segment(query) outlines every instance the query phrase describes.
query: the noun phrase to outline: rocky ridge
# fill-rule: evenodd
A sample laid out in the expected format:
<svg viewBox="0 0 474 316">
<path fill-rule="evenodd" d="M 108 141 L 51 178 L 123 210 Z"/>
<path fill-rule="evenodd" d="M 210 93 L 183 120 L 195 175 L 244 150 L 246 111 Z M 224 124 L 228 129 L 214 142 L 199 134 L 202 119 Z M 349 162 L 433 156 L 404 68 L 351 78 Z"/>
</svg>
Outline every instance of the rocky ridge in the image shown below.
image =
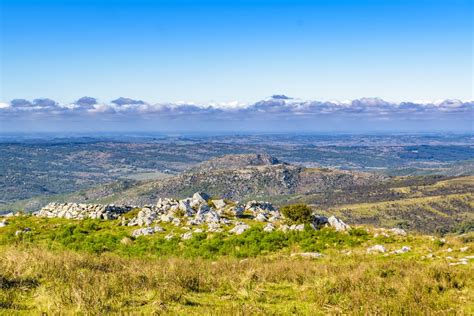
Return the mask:
<svg viewBox="0 0 474 316">
<path fill-rule="evenodd" d="M 70 219 L 83 219 L 87 218 L 96 219 L 104 219 L 109 220 L 116 219 L 121 215 L 130 211 L 135 207 L 123 205 L 120 206 L 112 204 L 105 205 L 99 204 L 73 203 L 58 203 L 52 202 L 33 214 L 38 216 L 52 218 L 54 217 Z"/>
<path fill-rule="evenodd" d="M 251 199 L 257 197 L 263 198 L 273 196 L 300 194 L 309 194 L 331 190 L 335 190 L 372 184 L 383 180 L 383 176 L 372 174 L 331 169 L 308 168 L 283 162 L 274 157 L 264 154 L 245 154 L 243 155 L 228 155 L 212 159 L 197 166 L 179 175 L 136 185 L 119 193 L 113 201 L 118 204 L 125 204 L 130 203 L 138 205 L 152 204 L 160 197 L 174 196 L 181 198 L 188 196 L 191 192 L 202 191 L 206 192 L 212 196 L 219 196 L 226 199 L 239 200 Z"/>
<path fill-rule="evenodd" d="M 247 219 L 267 223 L 264 229 L 265 233 L 278 229 L 284 231 L 301 231 L 305 229 L 305 224 L 285 225 L 284 217 L 277 208 L 267 201 L 259 201 L 253 200 L 246 203 L 221 199 L 211 199 L 207 194 L 197 192 L 191 197 L 183 199 L 160 198 L 155 205 L 148 205 L 140 208 L 124 205 L 109 205 L 74 203 L 51 203 L 33 214 L 40 217 L 55 217 L 79 220 L 88 218 L 108 220 L 119 219 L 122 226 L 138 226 L 143 227 L 132 232 L 133 237 L 152 234 L 164 231 L 158 224 L 163 223 L 170 223 L 188 230 L 195 226 L 194 232 L 203 232 L 203 224 L 207 227 L 206 232 L 222 232 L 227 227 L 233 226 L 228 232 L 240 235 L 251 227 L 241 219 Z M 338 231 L 345 231 L 351 229 L 348 225 L 333 216 L 328 218 L 321 216 L 314 215 L 310 226 L 315 229 L 319 229 L 324 226 L 334 227 Z M 193 232 L 189 231 L 183 234 L 180 238 L 187 239 L 191 238 Z M 133 210 L 139 211 L 131 216 L 123 216 Z"/>
</svg>

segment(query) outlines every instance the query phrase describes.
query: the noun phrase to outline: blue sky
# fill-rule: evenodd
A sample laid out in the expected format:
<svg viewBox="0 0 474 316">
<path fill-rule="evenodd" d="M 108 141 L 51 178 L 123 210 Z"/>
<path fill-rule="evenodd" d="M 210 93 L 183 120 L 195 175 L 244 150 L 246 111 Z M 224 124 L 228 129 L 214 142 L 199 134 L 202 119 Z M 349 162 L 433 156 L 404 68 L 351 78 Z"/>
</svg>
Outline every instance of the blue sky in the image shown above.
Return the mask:
<svg viewBox="0 0 474 316">
<path fill-rule="evenodd" d="M 472 99 L 472 1 L 453 0 L 319 1 L 145 1 L 141 0 L 129 1 L 50 1 L 2 0 L 2 83 L 1 100 L 48 97 L 64 103 L 86 95 L 108 100 L 121 96 L 144 99 L 150 102 L 172 102 L 181 100 L 200 102 L 240 100 L 250 102 L 278 93 L 311 99 L 341 100 L 365 97 L 379 97 L 393 101 L 414 100 L 432 100 L 448 98 Z"/>
<path fill-rule="evenodd" d="M 227 104 L 233 101 L 252 104 L 275 94 L 283 94 L 304 100 L 351 100 L 367 97 L 378 97 L 398 104 L 403 101 L 431 101 L 449 99 L 473 100 L 473 0 L 437 0 L 285 1 L 239 1 L 123 0 L 107 1 L 73 0 L 67 1 L 1 0 L 1 55 L 0 110 L 6 108 L 12 99 L 26 99 L 49 98 L 62 105 L 72 103 L 84 96 L 97 97 L 97 103 L 109 103 L 120 96 L 143 101 L 150 104 L 160 103 Z M 468 105 L 468 116 L 472 120 L 472 105 Z M 30 111 L 22 111 L 25 121 Z M 469 128 L 469 119 L 463 126 Z"/>
</svg>

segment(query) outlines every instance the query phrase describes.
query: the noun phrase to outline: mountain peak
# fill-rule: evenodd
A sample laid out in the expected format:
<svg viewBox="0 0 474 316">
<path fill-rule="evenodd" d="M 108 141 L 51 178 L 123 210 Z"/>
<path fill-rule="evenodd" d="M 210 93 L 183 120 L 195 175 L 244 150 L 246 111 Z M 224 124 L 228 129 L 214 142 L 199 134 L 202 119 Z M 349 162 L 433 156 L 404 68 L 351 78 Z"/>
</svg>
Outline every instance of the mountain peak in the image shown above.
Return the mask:
<svg viewBox="0 0 474 316">
<path fill-rule="evenodd" d="M 214 158 L 207 161 L 201 163 L 191 170 L 227 169 L 235 169 L 247 167 L 252 166 L 264 166 L 282 164 L 286 164 L 275 157 L 270 155 L 266 153 L 254 153 L 250 154 L 232 154 Z"/>
</svg>

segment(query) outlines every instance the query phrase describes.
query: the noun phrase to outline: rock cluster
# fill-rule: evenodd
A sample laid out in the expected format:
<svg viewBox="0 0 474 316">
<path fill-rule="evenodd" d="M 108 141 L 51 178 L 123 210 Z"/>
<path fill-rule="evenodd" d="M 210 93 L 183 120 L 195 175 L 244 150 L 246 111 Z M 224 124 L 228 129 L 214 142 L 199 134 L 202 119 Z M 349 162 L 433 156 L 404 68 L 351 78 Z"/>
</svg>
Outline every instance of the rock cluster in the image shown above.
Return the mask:
<svg viewBox="0 0 474 316">
<path fill-rule="evenodd" d="M 336 216 L 331 216 L 328 218 L 324 216 L 322 216 L 314 215 L 312 224 L 311 224 L 314 229 L 319 229 L 325 226 L 329 226 L 334 228 L 337 231 L 345 231 L 350 230 L 350 226 L 345 223 L 341 220 L 335 217 Z"/>
<path fill-rule="evenodd" d="M 176 235 L 172 233 L 168 234 L 167 239 L 179 237 L 184 240 L 192 238 L 193 234 L 205 232 L 212 233 L 224 232 L 226 226 L 233 225 L 228 233 L 240 235 L 252 227 L 246 223 L 239 221 L 243 217 L 266 223 L 263 229 L 266 232 L 271 232 L 277 229 L 284 232 L 291 231 L 301 231 L 305 230 L 305 224 L 286 225 L 279 220 L 284 219 L 279 211 L 271 203 L 263 201 L 250 201 L 244 204 L 238 202 L 221 199 L 211 199 L 207 194 L 197 192 L 191 197 L 183 199 L 160 198 L 156 204 L 141 207 L 137 214 L 122 216 L 135 208 L 131 206 L 101 205 L 97 204 L 57 203 L 50 203 L 35 214 L 39 216 L 46 217 L 59 217 L 71 219 L 84 219 L 89 218 L 110 220 L 119 218 L 122 226 L 139 226 L 130 235 L 135 237 L 151 235 L 165 230 L 157 223 L 169 223 L 188 231 Z M 324 226 L 334 227 L 337 231 L 344 231 L 350 229 L 348 225 L 333 216 L 328 218 L 321 216 L 315 216 L 311 226 L 315 229 L 319 229 Z M 198 226 L 193 229 L 192 226 Z"/>
<path fill-rule="evenodd" d="M 73 203 L 53 203 L 48 204 L 37 212 L 32 213 L 37 216 L 51 218 L 55 217 L 71 219 L 83 219 L 87 218 L 96 219 L 104 219 L 108 220 L 117 219 L 121 215 L 128 212 L 134 208 L 131 206 L 119 206 L 112 204 L 107 205 L 95 204 Z"/>
</svg>

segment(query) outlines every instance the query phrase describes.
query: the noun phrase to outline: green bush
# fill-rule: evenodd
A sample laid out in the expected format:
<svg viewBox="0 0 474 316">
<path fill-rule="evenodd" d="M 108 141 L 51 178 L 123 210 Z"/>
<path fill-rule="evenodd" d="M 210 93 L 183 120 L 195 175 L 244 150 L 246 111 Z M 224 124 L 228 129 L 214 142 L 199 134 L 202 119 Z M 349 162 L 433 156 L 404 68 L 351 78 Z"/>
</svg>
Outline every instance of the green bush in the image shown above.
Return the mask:
<svg viewBox="0 0 474 316">
<path fill-rule="evenodd" d="M 312 212 L 311 208 L 304 204 L 296 204 L 292 205 L 288 205 L 281 208 L 280 210 L 290 223 L 296 224 L 305 223 L 311 222 L 311 216 Z"/>
</svg>

